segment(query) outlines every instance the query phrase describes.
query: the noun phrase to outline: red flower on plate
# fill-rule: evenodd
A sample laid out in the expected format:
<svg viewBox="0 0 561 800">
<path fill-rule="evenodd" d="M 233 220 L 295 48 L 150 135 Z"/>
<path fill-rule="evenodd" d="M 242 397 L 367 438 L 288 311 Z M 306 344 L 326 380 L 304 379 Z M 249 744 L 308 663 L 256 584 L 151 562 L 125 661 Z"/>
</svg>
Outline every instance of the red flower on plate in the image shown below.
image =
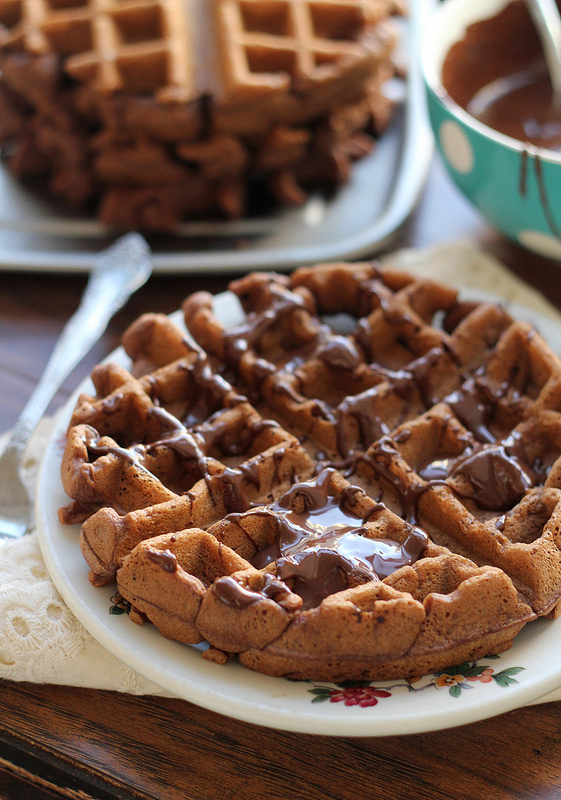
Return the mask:
<svg viewBox="0 0 561 800">
<path fill-rule="evenodd" d="M 472 681 L 479 681 L 483 683 L 488 683 L 492 681 L 493 677 L 494 670 L 489 667 L 484 669 L 477 675 L 467 676 L 467 680 Z"/>
<path fill-rule="evenodd" d="M 378 689 L 370 686 L 364 687 L 349 687 L 342 689 L 334 689 L 329 692 L 329 698 L 330 702 L 344 702 L 345 705 L 350 706 L 358 705 L 362 707 L 376 706 L 379 698 L 391 697 L 391 693 L 387 691 Z"/>
</svg>

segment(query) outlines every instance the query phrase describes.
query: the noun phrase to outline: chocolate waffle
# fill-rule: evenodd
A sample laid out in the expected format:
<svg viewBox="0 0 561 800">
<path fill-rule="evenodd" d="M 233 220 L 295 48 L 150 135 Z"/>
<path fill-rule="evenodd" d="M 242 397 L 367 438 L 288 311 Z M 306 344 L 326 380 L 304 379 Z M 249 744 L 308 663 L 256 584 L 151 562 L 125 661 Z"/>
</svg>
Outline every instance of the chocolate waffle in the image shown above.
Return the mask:
<svg viewBox="0 0 561 800">
<path fill-rule="evenodd" d="M 130 370 L 107 363 L 94 371 L 95 395 L 80 397 L 71 420 L 63 463 L 63 484 L 74 502 L 60 512 L 63 522 L 82 521 L 80 544 L 95 585 L 115 581 L 136 622 L 152 621 L 165 636 L 190 644 L 208 641 L 204 657 L 222 663 L 234 657 L 250 668 L 269 674 L 319 680 L 378 679 L 417 675 L 505 650 L 528 620 L 556 615 L 561 593 L 561 363 L 531 326 L 513 319 L 501 305 L 463 301 L 454 289 L 370 263 L 324 265 L 296 270 L 293 274 L 255 273 L 230 284 L 243 321 L 226 329 L 215 312 L 212 295 L 198 291 L 182 304 L 186 332 L 163 315 L 144 315 L 126 331 L 123 344 L 131 360 Z"/>
<path fill-rule="evenodd" d="M 0 0 L 0 107 L 4 121 L 0 139 L 7 162 L 18 177 L 46 176 L 51 192 L 76 207 L 94 203 L 103 223 L 123 228 L 173 230 L 183 219 L 210 214 L 234 217 L 244 214 L 252 192 L 265 192 L 276 204 L 302 204 L 310 189 L 332 188 L 347 180 L 351 161 L 366 154 L 387 124 L 392 103 L 384 97 L 383 84 L 396 73 L 392 59 L 397 36 L 391 19 L 396 7 L 388 0 L 219 0 L 86 0 Z M 73 159 L 64 157 L 72 141 Z"/>
</svg>

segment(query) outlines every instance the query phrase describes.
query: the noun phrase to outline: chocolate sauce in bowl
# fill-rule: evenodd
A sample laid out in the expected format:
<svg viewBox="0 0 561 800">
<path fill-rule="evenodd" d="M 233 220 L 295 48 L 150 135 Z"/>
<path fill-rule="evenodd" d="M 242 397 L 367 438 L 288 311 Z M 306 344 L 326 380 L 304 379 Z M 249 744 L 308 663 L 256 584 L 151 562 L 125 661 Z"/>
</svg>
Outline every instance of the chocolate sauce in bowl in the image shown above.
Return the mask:
<svg viewBox="0 0 561 800">
<path fill-rule="evenodd" d="M 468 27 L 463 38 L 451 47 L 444 61 L 442 72 L 442 84 L 449 96 L 472 116 L 491 128 L 520 141 L 553 150 L 561 150 L 561 113 L 552 105 L 552 89 L 537 33 L 523 0 L 514 0 L 495 16 L 475 22 Z"/>
<path fill-rule="evenodd" d="M 558 110 L 552 106 L 552 93 L 550 80 L 543 64 L 539 62 L 534 66 L 500 79 L 474 95 L 466 107 L 468 113 L 490 127 L 515 139 L 548 149 L 561 151 L 561 116 Z"/>
</svg>

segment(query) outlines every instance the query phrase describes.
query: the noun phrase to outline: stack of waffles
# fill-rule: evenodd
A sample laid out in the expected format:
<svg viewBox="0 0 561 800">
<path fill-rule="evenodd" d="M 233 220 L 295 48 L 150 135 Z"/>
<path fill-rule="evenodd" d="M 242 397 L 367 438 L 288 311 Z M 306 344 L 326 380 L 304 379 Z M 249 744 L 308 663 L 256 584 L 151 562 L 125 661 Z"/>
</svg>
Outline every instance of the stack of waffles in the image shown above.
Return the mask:
<svg viewBox="0 0 561 800">
<path fill-rule="evenodd" d="M 81 395 L 71 419 L 62 468 L 63 485 L 73 501 L 59 512 L 63 523 L 81 523 L 80 545 L 94 585 L 115 584 L 134 621 L 155 623 L 164 636 L 189 644 L 208 642 L 204 657 L 222 663 L 236 656 L 242 664 L 267 674 L 320 680 L 379 679 L 419 675 L 507 649 L 523 626 L 537 617 L 555 617 L 561 595 L 561 363 L 529 324 L 513 320 L 502 306 L 462 301 L 452 288 L 366 263 L 303 267 L 289 276 L 257 272 L 231 284 L 232 302 L 239 306 L 240 324 L 224 327 L 208 292 L 195 293 L 182 304 L 186 330 L 163 315 L 143 315 L 125 333 L 123 345 L 131 361 L 130 369 L 107 362 L 94 370 L 95 395 Z"/>
<path fill-rule="evenodd" d="M 46 177 L 50 192 L 75 207 L 96 207 L 100 221 L 119 228 L 170 231 L 183 220 L 206 214 L 236 217 L 244 214 L 256 193 L 284 205 L 303 203 L 310 189 L 335 187 L 347 179 L 352 161 L 370 152 L 375 136 L 386 128 L 392 107 L 382 87 L 394 74 L 396 0 L 0 0 L 0 141 L 9 166 L 18 177 Z"/>
</svg>

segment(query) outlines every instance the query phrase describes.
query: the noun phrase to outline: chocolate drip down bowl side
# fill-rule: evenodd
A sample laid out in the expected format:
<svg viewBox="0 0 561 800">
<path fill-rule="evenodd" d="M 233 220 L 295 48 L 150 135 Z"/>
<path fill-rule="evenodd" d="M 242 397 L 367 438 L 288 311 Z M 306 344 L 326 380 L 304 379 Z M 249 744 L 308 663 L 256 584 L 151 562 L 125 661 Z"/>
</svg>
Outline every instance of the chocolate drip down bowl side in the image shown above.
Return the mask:
<svg viewBox="0 0 561 800">
<path fill-rule="evenodd" d="M 552 92 L 537 32 L 522 1 L 490 0 L 447 0 L 437 8 L 428 27 L 422 55 L 422 66 L 431 122 L 437 145 L 449 175 L 460 190 L 495 228 L 524 247 L 545 256 L 561 259 L 561 195 L 558 190 L 561 179 L 561 116 L 552 105 Z"/>
</svg>

